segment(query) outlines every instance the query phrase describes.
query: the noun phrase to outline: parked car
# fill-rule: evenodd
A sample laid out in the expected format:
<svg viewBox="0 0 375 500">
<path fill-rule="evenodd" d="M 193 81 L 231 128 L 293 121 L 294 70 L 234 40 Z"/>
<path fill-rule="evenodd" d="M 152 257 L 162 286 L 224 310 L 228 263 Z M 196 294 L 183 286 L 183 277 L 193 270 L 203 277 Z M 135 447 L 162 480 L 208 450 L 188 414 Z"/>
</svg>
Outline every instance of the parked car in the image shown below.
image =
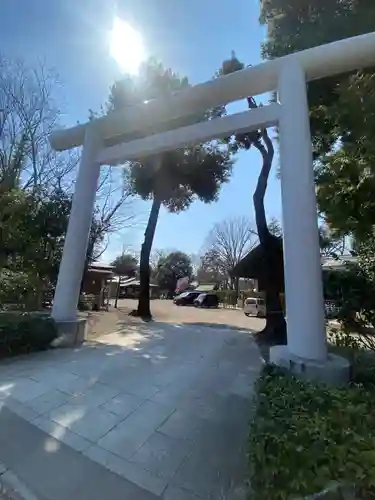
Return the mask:
<svg viewBox="0 0 375 500">
<path fill-rule="evenodd" d="M 193 305 L 194 301 L 201 293 L 201 292 L 190 291 L 186 291 L 176 296 L 173 301 L 175 305 L 181 305 L 185 306 L 189 305 Z"/>
<path fill-rule="evenodd" d="M 266 315 L 266 308 L 265 299 L 256 297 L 250 297 L 245 299 L 244 306 L 244 314 L 247 316 L 265 317 Z"/>
<path fill-rule="evenodd" d="M 212 293 L 201 293 L 194 301 L 194 306 L 197 307 L 218 308 L 219 304 L 219 299 L 217 295 Z"/>
</svg>

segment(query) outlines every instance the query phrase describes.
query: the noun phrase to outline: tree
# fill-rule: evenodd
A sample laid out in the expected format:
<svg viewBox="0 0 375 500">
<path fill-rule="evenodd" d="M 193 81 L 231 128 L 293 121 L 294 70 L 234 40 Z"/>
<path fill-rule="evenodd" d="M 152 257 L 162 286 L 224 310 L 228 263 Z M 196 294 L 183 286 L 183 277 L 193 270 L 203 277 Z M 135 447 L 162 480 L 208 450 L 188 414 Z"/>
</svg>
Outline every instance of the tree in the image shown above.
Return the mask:
<svg viewBox="0 0 375 500">
<path fill-rule="evenodd" d="M 282 309 L 280 295 L 284 288 L 284 284 L 280 280 L 275 278 L 274 268 L 279 267 L 280 243 L 279 238 L 270 232 L 267 222 L 264 203 L 265 194 L 274 156 L 274 149 L 272 141 L 266 128 L 243 134 L 237 134 L 227 140 L 234 151 L 241 149 L 249 150 L 252 146 L 259 151 L 262 159 L 262 166 L 254 193 L 253 198 L 256 226 L 265 266 L 266 272 L 263 277 L 266 299 L 266 326 L 259 336 L 262 340 L 278 343 L 286 343 L 286 324 Z M 233 51 L 231 59 L 224 61 L 218 75 L 231 73 L 243 69 L 244 65 L 235 56 Z M 257 108 L 257 104 L 253 97 L 247 97 L 247 104 L 249 109 Z M 225 109 L 217 110 L 221 114 L 225 113 Z"/>
<path fill-rule="evenodd" d="M 206 282 L 218 284 L 222 282 L 226 282 L 227 284 L 229 278 L 228 275 L 223 274 L 222 269 L 221 263 L 218 255 L 214 249 L 207 249 L 201 257 L 200 261 L 200 265 L 197 271 L 197 278 L 199 282 Z"/>
<path fill-rule="evenodd" d="M 212 272 L 225 277 L 225 280 L 230 281 L 231 288 L 234 289 L 235 283 L 231 280 L 230 275 L 231 271 L 242 258 L 256 246 L 258 239 L 257 233 L 253 225 L 247 217 L 242 216 L 226 219 L 214 225 L 208 236 L 206 244 L 208 249 L 204 256 L 203 262 L 207 269 L 211 269 Z"/>
<path fill-rule="evenodd" d="M 38 197 L 42 191 L 44 196 L 48 193 L 64 192 L 71 197 L 74 189 L 74 176 L 79 158 L 77 154 L 69 153 L 56 153 L 50 146 L 48 135 L 57 126 L 61 111 L 57 107 L 55 98 L 60 86 L 58 76 L 41 64 L 34 67 L 29 67 L 19 60 L 7 59 L 0 54 L 0 182 L 3 190 L 15 188 L 34 194 Z M 89 247 L 90 258 L 95 259 L 100 255 L 93 251 L 107 234 L 127 226 L 134 217 L 130 204 L 130 194 L 120 176 L 115 173 L 113 167 L 102 167 L 97 193 L 96 226 L 92 232 Z"/>
<path fill-rule="evenodd" d="M 281 238 L 283 234 L 282 227 L 279 221 L 274 217 L 272 218 L 271 218 L 268 224 L 268 227 L 271 234 L 277 237 Z"/>
<path fill-rule="evenodd" d="M 114 266 L 114 272 L 119 275 L 122 276 L 135 277 L 137 268 L 138 262 L 137 258 L 130 254 L 123 253 L 115 258 L 111 263 L 111 266 Z"/>
<path fill-rule="evenodd" d="M 156 270 L 159 260 L 166 257 L 176 249 L 166 249 L 162 248 L 164 249 L 154 249 L 151 254 L 150 257 L 150 266 L 156 273 Z"/>
<path fill-rule="evenodd" d="M 196 279 L 197 279 L 198 271 L 200 267 L 201 263 L 201 258 L 199 254 L 197 253 L 193 253 L 189 254 L 189 258 L 190 258 L 193 271 L 193 278 Z"/>
<path fill-rule="evenodd" d="M 340 255 L 344 254 L 346 247 L 346 241 L 345 237 L 336 236 L 330 229 L 328 226 L 323 224 L 319 228 L 319 238 L 321 253 L 323 257 Z"/>
<path fill-rule="evenodd" d="M 112 166 L 102 171 L 97 191 L 97 202 L 94 211 L 86 254 L 84 270 L 81 282 L 81 291 L 82 291 L 85 280 L 90 264 L 100 258 L 105 251 L 108 245 L 110 235 L 126 228 L 131 227 L 134 221 L 135 217 L 132 207 L 132 195 L 126 180 L 118 186 L 119 180 L 115 181 L 112 177 Z"/>
<path fill-rule="evenodd" d="M 22 61 L 18 60 L 7 59 L 0 54 L 0 178 L 2 182 L 16 182 L 20 188 L 34 191 L 48 185 L 54 189 L 59 186 L 59 182 L 73 170 L 77 163 L 77 155 L 68 153 L 58 155 L 50 147 L 48 137 L 53 128 L 57 126 L 60 112 L 55 103 L 55 96 L 58 92 L 60 86 L 58 76 L 41 64 L 31 67 L 26 66 Z"/>
<path fill-rule="evenodd" d="M 371 237 L 375 223 L 375 207 L 372 194 L 375 187 L 375 146 L 375 73 L 371 69 L 332 77 L 309 83 L 308 94 L 313 147 L 316 163 L 317 199 L 320 213 L 329 225 L 341 236 L 353 234 L 357 239 L 362 240 Z M 263 0 L 262 5 L 261 22 L 268 24 L 268 36 L 263 48 L 264 57 L 273 58 L 304 49 L 348 37 L 370 32 L 375 30 L 375 3 L 368 0 L 329 0 L 325 2 L 303 0 L 299 2 L 292 2 L 288 0 Z"/>
<path fill-rule="evenodd" d="M 193 270 L 190 257 L 186 254 L 179 251 L 171 253 L 164 257 L 161 257 L 157 265 L 156 274 L 156 281 L 161 290 L 167 290 L 170 296 L 174 293 L 178 279 L 186 277 L 191 278 L 193 274 Z"/>
<path fill-rule="evenodd" d="M 12 189 L 8 191 L 3 191 L 0 197 L 0 234 L 3 243 L 0 253 L 0 273 L 16 283 L 21 276 L 26 296 L 30 306 L 39 307 L 42 301 L 42 294 L 56 284 L 71 204 L 71 198 L 59 190 L 50 193 L 40 192 L 31 193 L 17 189 Z"/>
<path fill-rule="evenodd" d="M 372 194 L 375 188 L 375 172 L 373 160 L 375 151 L 371 142 L 371 130 L 368 130 L 366 144 L 361 150 L 357 145 L 344 145 L 337 151 L 330 154 L 323 158 L 316 168 L 317 201 L 320 212 L 327 223 L 333 228 L 338 236 L 344 237 L 352 234 L 357 240 L 364 240 L 371 238 L 375 222 L 375 205 Z"/>
<path fill-rule="evenodd" d="M 140 291 L 138 307 L 134 314 L 147 318 L 151 317 L 149 293 L 150 271 L 149 260 L 160 209 L 163 204 L 169 211 L 175 213 L 187 209 L 196 198 L 208 204 L 217 199 L 221 184 L 229 180 L 232 167 L 231 155 L 227 148 L 216 142 L 193 146 L 189 145 L 183 148 L 140 159 L 129 163 L 128 177 L 132 188 L 132 193 L 152 202 L 140 255 Z M 163 65 L 151 59 L 143 65 L 139 77 L 134 79 L 128 78 L 116 83 L 111 89 L 108 106 L 108 113 L 112 110 L 126 110 L 128 106 L 140 105 L 149 100 L 162 97 L 183 89 L 189 85 L 187 78 L 181 78 L 170 69 L 165 69 Z M 186 125 L 209 119 L 211 114 L 203 111 L 199 116 L 195 115 L 179 123 L 168 124 L 167 127 Z M 145 131 L 150 134 L 155 131 Z"/>
<path fill-rule="evenodd" d="M 74 176 L 78 161 L 78 155 L 69 153 L 56 153 L 51 149 L 48 138 L 50 132 L 58 123 L 60 112 L 56 106 L 54 96 L 60 87 L 57 76 L 42 65 L 28 67 L 20 61 L 7 60 L 0 55 L 0 235 L 2 242 L 0 250 L 0 268 L 8 283 L 14 281 L 20 283 L 25 281 L 26 277 L 30 287 L 39 296 L 42 291 L 55 285 L 64 244 L 74 187 Z M 134 216 L 131 205 L 131 196 L 121 175 L 115 173 L 113 167 L 103 167 L 97 192 L 97 204 L 90 233 L 86 263 L 86 267 L 103 253 L 106 247 L 106 239 L 110 233 L 132 224 Z M 34 307 L 41 301 L 37 296 Z M 23 279 L 18 279 L 17 274 Z"/>
<path fill-rule="evenodd" d="M 112 266 L 114 266 L 114 271 L 119 277 L 115 302 L 115 308 L 117 308 L 118 301 L 120 290 L 121 276 L 131 277 L 135 278 L 138 268 L 138 259 L 134 255 L 128 254 L 123 252 L 123 253 L 115 258 L 111 263 Z"/>
</svg>

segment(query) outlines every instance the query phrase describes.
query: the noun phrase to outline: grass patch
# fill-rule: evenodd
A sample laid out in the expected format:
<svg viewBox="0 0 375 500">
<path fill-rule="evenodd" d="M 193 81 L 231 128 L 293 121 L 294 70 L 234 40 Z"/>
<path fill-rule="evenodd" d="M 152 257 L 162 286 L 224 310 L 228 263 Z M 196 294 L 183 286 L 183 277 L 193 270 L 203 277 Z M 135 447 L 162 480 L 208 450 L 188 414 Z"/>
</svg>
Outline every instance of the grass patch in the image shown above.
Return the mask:
<svg viewBox="0 0 375 500">
<path fill-rule="evenodd" d="M 359 372 L 356 373 L 357 380 L 345 387 L 335 388 L 299 380 L 288 372 L 272 366 L 266 366 L 257 384 L 257 406 L 254 418 L 250 426 L 249 443 L 249 451 L 250 481 L 254 500 L 280 500 L 303 497 L 321 492 L 332 482 L 348 485 L 355 487 L 359 498 L 366 499 L 375 498 L 375 370 L 367 373 L 367 379 L 359 380 Z"/>
</svg>

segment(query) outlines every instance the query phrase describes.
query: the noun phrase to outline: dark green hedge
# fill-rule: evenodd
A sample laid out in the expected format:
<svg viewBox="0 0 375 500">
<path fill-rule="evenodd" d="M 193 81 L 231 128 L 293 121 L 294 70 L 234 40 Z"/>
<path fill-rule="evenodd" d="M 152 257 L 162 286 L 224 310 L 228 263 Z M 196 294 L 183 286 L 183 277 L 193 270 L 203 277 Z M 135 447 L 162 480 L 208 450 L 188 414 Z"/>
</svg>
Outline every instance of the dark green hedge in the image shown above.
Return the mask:
<svg viewBox="0 0 375 500">
<path fill-rule="evenodd" d="M 219 302 L 223 304 L 225 306 L 236 306 L 237 302 L 237 292 L 233 290 L 216 290 L 214 293 L 218 296 L 219 300 Z"/>
<path fill-rule="evenodd" d="M 78 306 L 78 310 L 81 311 L 91 311 L 95 302 L 95 298 L 96 299 L 95 295 L 89 294 L 81 294 L 79 299 Z"/>
<path fill-rule="evenodd" d="M 352 385 L 339 388 L 330 388 L 321 384 L 314 384 L 302 381 L 283 371 L 274 367 L 266 367 L 257 384 L 257 406 L 255 417 L 250 426 L 249 442 L 250 478 L 254 500 L 282 500 L 292 498 L 300 498 L 323 491 L 333 480 L 355 486 L 361 498 L 375 498 L 375 435 L 375 391 L 360 385 Z"/>
<path fill-rule="evenodd" d="M 49 316 L 40 314 L 26 313 L 9 312 L 5 313 L 0 313 L 0 357 L 8 356 L 47 349 L 52 341 L 57 337 L 57 331 L 55 323 Z"/>
</svg>

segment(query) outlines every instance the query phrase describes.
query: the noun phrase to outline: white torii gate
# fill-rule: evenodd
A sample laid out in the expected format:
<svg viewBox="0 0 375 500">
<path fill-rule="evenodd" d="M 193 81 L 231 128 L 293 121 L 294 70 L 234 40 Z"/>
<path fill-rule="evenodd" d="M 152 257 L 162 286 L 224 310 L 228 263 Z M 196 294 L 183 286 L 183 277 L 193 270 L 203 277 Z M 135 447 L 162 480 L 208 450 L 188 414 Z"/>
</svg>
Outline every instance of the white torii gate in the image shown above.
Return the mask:
<svg viewBox="0 0 375 500">
<path fill-rule="evenodd" d="M 347 366 L 327 355 L 321 268 L 308 108 L 306 82 L 375 64 L 375 33 L 370 33 L 306 50 L 267 62 L 185 89 L 166 98 L 158 99 L 128 110 L 111 114 L 72 128 L 53 132 L 50 137 L 52 148 L 61 151 L 84 145 L 76 182 L 75 191 L 54 300 L 52 315 L 57 322 L 76 322 L 76 312 L 100 170 L 100 166 L 141 157 L 180 147 L 187 143 L 198 143 L 240 132 L 245 132 L 278 124 L 280 139 L 280 157 L 285 284 L 288 346 L 271 348 L 271 360 L 304 371 L 338 371 L 345 377 Z M 160 126 L 167 128 L 168 123 L 213 107 L 274 90 L 278 92 L 278 103 L 216 119 L 159 133 Z M 128 141 L 105 148 L 105 140 L 123 137 L 129 135 Z M 132 134 L 152 128 L 156 133 L 140 139 L 132 139 Z"/>
</svg>

